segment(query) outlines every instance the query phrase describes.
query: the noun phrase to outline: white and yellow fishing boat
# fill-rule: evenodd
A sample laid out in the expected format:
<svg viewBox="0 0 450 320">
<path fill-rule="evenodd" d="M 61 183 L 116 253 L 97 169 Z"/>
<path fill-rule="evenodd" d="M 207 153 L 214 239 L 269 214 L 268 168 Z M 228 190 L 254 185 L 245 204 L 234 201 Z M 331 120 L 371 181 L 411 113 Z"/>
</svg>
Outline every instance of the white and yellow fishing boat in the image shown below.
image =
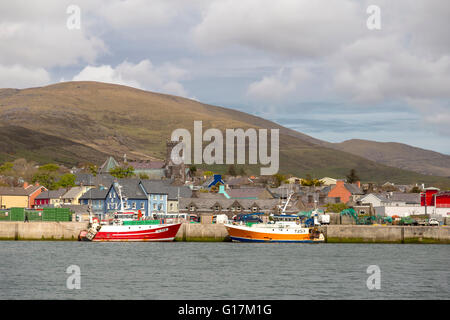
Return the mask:
<svg viewBox="0 0 450 320">
<path fill-rule="evenodd" d="M 265 223 L 248 223 L 242 222 L 227 224 L 225 226 L 232 241 L 243 242 L 283 242 L 306 243 L 317 243 L 326 241 L 323 235 L 316 226 L 305 226 L 297 215 L 276 215 L 272 217 L 272 221 Z"/>
</svg>

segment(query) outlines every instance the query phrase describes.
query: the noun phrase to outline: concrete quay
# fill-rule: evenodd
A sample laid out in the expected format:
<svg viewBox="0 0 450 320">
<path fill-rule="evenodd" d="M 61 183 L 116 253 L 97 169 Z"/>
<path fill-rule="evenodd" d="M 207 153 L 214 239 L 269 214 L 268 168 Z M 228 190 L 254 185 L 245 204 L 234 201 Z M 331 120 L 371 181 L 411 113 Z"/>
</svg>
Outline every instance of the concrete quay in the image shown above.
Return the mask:
<svg viewBox="0 0 450 320">
<path fill-rule="evenodd" d="M 88 223 L 86 222 L 27 222 L 29 223 L 21 222 L 0 222 L 0 240 L 65 240 L 76 241 L 81 231 L 87 229 Z"/>
<path fill-rule="evenodd" d="M 392 226 L 370 225 L 330 225 L 320 227 L 324 234 L 327 243 L 427 243 L 450 244 L 450 226 Z M 87 229 L 88 223 L 84 222 L 0 222 L 0 240 L 65 240 L 74 241 L 78 240 L 78 236 L 81 231 Z M 200 224 L 184 223 L 180 228 L 176 236 L 175 241 L 200 242 L 218 242 L 231 241 L 223 224 Z"/>
</svg>

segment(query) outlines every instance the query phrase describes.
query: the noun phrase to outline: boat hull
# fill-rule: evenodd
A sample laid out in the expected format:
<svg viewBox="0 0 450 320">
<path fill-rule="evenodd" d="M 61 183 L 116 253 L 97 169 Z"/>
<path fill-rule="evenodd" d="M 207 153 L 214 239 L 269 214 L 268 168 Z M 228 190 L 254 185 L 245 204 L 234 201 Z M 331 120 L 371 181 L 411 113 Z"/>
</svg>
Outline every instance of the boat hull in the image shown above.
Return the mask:
<svg viewBox="0 0 450 320">
<path fill-rule="evenodd" d="M 92 241 L 97 242 L 111 242 L 123 241 L 127 242 L 140 241 L 167 242 L 173 241 L 182 223 L 178 223 L 176 224 L 154 225 L 142 225 L 122 226 L 124 225 L 116 226 L 102 226 L 95 236 Z"/>
<path fill-rule="evenodd" d="M 280 230 L 276 228 L 272 229 L 268 228 L 259 228 L 242 226 L 226 225 L 226 228 L 232 241 L 239 242 L 264 242 L 287 243 L 313 243 L 324 242 L 323 236 L 316 238 L 311 237 L 310 228 L 293 228 Z"/>
</svg>

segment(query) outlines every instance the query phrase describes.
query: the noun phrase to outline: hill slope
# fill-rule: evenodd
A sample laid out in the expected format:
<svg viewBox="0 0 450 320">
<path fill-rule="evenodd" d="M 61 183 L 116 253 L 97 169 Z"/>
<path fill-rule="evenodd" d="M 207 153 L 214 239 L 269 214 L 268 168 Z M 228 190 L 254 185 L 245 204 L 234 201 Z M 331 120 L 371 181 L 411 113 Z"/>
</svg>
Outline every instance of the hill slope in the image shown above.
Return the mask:
<svg viewBox="0 0 450 320">
<path fill-rule="evenodd" d="M 110 154 L 120 158 L 125 152 L 131 157 L 147 158 L 152 157 L 163 159 L 165 155 L 165 143 L 174 129 L 185 128 L 193 132 L 193 120 L 203 120 L 204 130 L 208 128 L 280 128 L 280 172 L 303 176 L 308 173 L 317 177 L 328 176 L 343 177 L 351 168 L 355 168 L 363 181 L 383 182 L 387 180 L 402 183 L 420 182 L 450 185 L 450 179 L 423 175 L 383 165 L 349 153 L 323 146 L 329 144 L 271 122 L 239 111 L 203 104 L 196 101 L 174 96 L 154 93 L 123 86 L 93 82 L 68 82 L 43 87 L 20 90 L 10 89 L 0 89 L 0 127 L 12 126 L 21 127 L 49 137 L 64 139 L 70 141 L 64 148 L 64 152 L 74 152 L 73 165 L 87 157 L 86 152 L 102 154 Z M 15 157 L 20 155 L 6 152 L 2 147 L 0 151 L 0 158 Z M 94 151 L 79 152 L 79 144 Z M 52 157 L 55 161 L 59 161 L 56 152 Z M 8 145 L 15 144 L 14 140 L 10 140 Z M 248 168 L 255 173 L 257 168 Z"/>
<path fill-rule="evenodd" d="M 395 167 L 430 175 L 436 175 L 450 177 L 450 156 L 435 152 L 418 148 L 403 144 L 390 142 L 386 143 L 364 140 L 353 139 L 339 143 L 333 144 L 336 149 L 344 151 L 361 156 L 368 159 L 372 159 L 373 161 Z"/>
</svg>

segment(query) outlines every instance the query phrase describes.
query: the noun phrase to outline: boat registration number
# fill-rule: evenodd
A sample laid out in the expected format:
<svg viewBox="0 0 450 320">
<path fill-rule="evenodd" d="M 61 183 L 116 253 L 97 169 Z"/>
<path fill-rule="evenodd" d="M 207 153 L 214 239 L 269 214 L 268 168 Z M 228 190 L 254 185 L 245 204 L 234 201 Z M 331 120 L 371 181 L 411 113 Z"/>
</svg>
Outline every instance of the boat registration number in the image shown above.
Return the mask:
<svg viewBox="0 0 450 320">
<path fill-rule="evenodd" d="M 159 233 L 168 231 L 168 228 L 162 228 L 164 229 L 159 229 L 155 231 L 155 233 Z"/>
</svg>

